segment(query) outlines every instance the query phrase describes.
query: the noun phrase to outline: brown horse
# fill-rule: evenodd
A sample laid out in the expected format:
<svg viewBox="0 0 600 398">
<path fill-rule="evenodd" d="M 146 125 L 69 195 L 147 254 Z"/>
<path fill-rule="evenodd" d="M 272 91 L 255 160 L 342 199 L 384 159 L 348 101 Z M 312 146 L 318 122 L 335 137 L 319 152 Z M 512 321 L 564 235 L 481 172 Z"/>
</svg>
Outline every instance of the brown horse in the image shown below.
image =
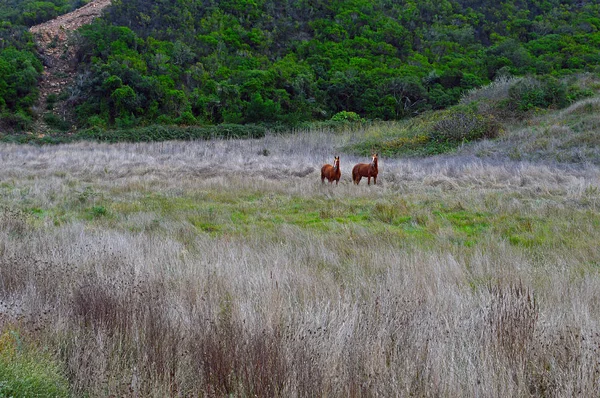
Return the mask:
<svg viewBox="0 0 600 398">
<path fill-rule="evenodd" d="M 335 180 L 337 185 L 341 176 L 340 163 L 339 156 L 334 156 L 334 165 L 326 164 L 321 168 L 321 179 L 323 184 L 326 177 L 331 184 Z"/>
<path fill-rule="evenodd" d="M 378 154 L 372 154 L 372 161 L 368 164 L 364 163 L 360 163 L 355 165 L 352 171 L 352 177 L 354 184 L 358 185 L 362 177 L 368 177 L 368 185 L 370 185 L 370 180 L 372 176 L 375 185 L 378 173 Z"/>
</svg>

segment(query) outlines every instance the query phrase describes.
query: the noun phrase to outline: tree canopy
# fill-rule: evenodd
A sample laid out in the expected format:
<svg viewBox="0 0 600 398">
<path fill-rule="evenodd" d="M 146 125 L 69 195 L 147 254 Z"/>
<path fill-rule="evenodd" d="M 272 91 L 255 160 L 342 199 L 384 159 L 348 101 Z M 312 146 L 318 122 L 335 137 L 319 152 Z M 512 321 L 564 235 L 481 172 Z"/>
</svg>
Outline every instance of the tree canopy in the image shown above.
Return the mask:
<svg viewBox="0 0 600 398">
<path fill-rule="evenodd" d="M 334 1 L 314 0 L 184 0 L 178 1 L 114 0 L 104 17 L 81 29 L 79 96 L 75 102 L 79 126 L 129 127 L 158 123 L 174 124 L 267 123 L 293 124 L 302 121 L 328 119 L 342 111 L 354 112 L 364 118 L 388 120 L 405 118 L 432 109 L 441 109 L 457 103 L 464 92 L 504 75 L 546 75 L 561 76 L 583 71 L 600 71 L 600 3 L 582 0 L 485 1 L 461 0 L 338 0 Z M 47 18 L 43 11 L 67 6 L 58 1 L 54 3 L 26 2 L 22 7 L 36 9 L 36 18 Z M 10 92 L 0 76 L 0 110 L 16 111 L 27 104 L 10 105 L 5 101 Z M 0 51 L 0 69 L 3 58 L 17 56 L 5 45 Z M 22 16 L 12 17 L 15 25 L 31 23 Z M 35 90 L 17 95 L 35 96 Z"/>
</svg>

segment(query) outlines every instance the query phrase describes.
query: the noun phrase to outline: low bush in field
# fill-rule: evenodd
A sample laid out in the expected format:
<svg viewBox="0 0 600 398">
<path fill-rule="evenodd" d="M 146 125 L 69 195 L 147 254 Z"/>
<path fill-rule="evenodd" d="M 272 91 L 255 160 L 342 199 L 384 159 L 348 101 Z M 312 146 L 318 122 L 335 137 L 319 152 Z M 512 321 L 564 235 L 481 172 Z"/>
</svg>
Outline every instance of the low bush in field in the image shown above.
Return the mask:
<svg viewBox="0 0 600 398">
<path fill-rule="evenodd" d="M 502 129 L 501 124 L 495 120 L 494 116 L 477 113 L 474 109 L 469 107 L 458 106 L 445 111 L 436 113 L 428 132 L 428 137 L 433 141 L 441 143 L 459 144 L 465 142 L 475 141 L 483 139 L 487 139 L 496 138 Z"/>
<path fill-rule="evenodd" d="M 567 79 L 558 79 L 552 76 L 508 77 L 501 78 L 484 87 L 468 91 L 461 100 L 462 105 L 475 104 L 481 112 L 492 114 L 498 119 L 506 120 L 526 118 L 531 112 L 547 109 L 561 109 L 577 101 L 594 95 L 594 89 L 598 90 L 598 84 L 595 77 L 587 75 L 571 77 Z"/>
<path fill-rule="evenodd" d="M 363 155 L 367 155 L 372 151 L 376 151 L 384 156 L 426 156 L 447 152 L 465 143 L 486 139 L 496 138 L 502 130 L 501 124 L 490 114 L 479 113 L 474 107 L 459 105 L 446 110 L 426 114 L 412 120 L 407 123 L 394 125 L 382 132 L 381 126 L 375 126 L 367 127 L 365 138 L 360 142 L 345 149 Z"/>
<path fill-rule="evenodd" d="M 526 78 L 519 81 L 510 88 L 509 93 L 509 102 L 520 111 L 528 111 L 532 109 L 538 108 L 547 109 L 545 108 L 559 109 L 563 108 L 576 101 L 593 95 L 594 93 L 592 89 L 580 87 L 576 84 L 570 84 L 566 81 L 557 79 L 552 77 L 543 77 L 539 78 Z"/>
<path fill-rule="evenodd" d="M 460 103 L 466 105 L 474 102 L 491 101 L 498 101 L 507 99 L 509 96 L 509 92 L 510 88 L 522 80 L 522 77 L 501 76 L 486 86 L 471 89 L 466 92 L 461 99 Z"/>
<path fill-rule="evenodd" d="M 362 118 L 357 113 L 349 111 L 341 111 L 332 116 L 331 120 L 334 121 L 344 121 L 355 122 L 362 121 Z"/>
</svg>

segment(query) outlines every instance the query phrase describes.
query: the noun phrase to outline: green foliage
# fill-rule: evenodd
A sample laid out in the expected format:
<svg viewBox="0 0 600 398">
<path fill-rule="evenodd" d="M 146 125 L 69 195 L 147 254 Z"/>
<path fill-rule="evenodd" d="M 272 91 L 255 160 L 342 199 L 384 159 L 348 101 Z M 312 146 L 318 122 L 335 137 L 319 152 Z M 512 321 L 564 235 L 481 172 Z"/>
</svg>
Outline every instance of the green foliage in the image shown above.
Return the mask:
<svg viewBox="0 0 600 398">
<path fill-rule="evenodd" d="M 193 125 L 197 124 L 197 120 L 194 116 L 192 112 L 188 111 L 186 111 L 181 114 L 181 116 L 175 119 L 176 124 L 181 125 Z"/>
<path fill-rule="evenodd" d="M 555 80 L 548 83 L 535 79 L 525 79 L 512 86 L 509 92 L 511 102 L 516 105 L 519 110 L 526 111 L 535 108 L 545 108 L 551 105 L 561 107 L 566 104 L 566 90 L 564 85 L 557 84 Z"/>
<path fill-rule="evenodd" d="M 266 127 L 255 125 L 220 124 L 216 126 L 197 126 L 155 125 L 144 127 L 107 130 L 99 126 L 88 128 L 67 136 L 53 134 L 42 136 L 27 134 L 0 135 L 0 142 L 43 145 L 67 143 L 82 140 L 89 140 L 112 143 L 121 142 L 145 142 L 175 140 L 189 140 L 223 138 L 260 138 L 265 136 Z M 98 120 L 99 125 L 103 122 Z"/>
<path fill-rule="evenodd" d="M 347 150 L 367 157 L 372 151 L 376 151 L 383 156 L 424 156 L 448 152 L 465 143 L 486 139 L 496 138 L 502 132 L 502 127 L 492 114 L 481 114 L 472 106 L 457 105 L 446 110 L 428 113 L 413 119 L 408 123 L 397 125 L 382 126 L 377 124 L 367 127 L 363 140 L 347 147 Z"/>
<path fill-rule="evenodd" d="M 592 74 L 585 74 L 577 76 L 559 79 L 549 76 L 531 76 L 519 78 L 500 78 L 480 89 L 471 90 L 462 97 L 461 104 L 476 106 L 482 113 L 492 116 L 497 120 L 508 122 L 512 120 L 521 120 L 541 110 L 563 108 L 581 99 L 593 96 L 599 88 Z"/>
<path fill-rule="evenodd" d="M 35 102 L 38 96 L 37 82 L 43 68 L 41 63 L 37 57 L 31 34 L 23 26 L 14 26 L 7 22 L 0 22 L 0 131 L 4 130 L 20 132 L 28 129 L 32 123 L 31 113 L 31 107 Z M 0 4 L 0 15 L 4 7 Z"/>
<path fill-rule="evenodd" d="M 44 120 L 47 125 L 55 129 L 62 131 L 68 131 L 70 127 L 70 125 L 68 122 L 52 113 L 47 113 L 49 114 L 44 115 Z"/>
<path fill-rule="evenodd" d="M 13 24 L 30 26 L 44 22 L 63 14 L 83 5 L 86 2 L 82 0 L 75 1 L 61 0 L 49 0 L 45 1 L 29 0 L 4 0 L 0 5 L 0 21 L 8 21 Z"/>
<path fill-rule="evenodd" d="M 340 121 L 355 122 L 362 121 L 362 118 L 357 114 L 354 112 L 342 111 L 332 116 L 331 120 L 334 121 Z"/>
<path fill-rule="evenodd" d="M 80 132 L 75 138 L 93 140 L 104 142 L 146 142 L 155 141 L 178 140 L 210 139 L 215 138 L 259 138 L 264 136 L 266 128 L 254 125 L 241 125 L 221 124 L 217 126 L 210 126 L 206 127 L 194 126 L 180 127 L 182 126 L 169 126 L 157 125 L 139 128 L 116 130 L 106 130 L 99 128 L 91 128 Z"/>
<path fill-rule="evenodd" d="M 108 213 L 107 209 L 103 206 L 93 206 L 89 211 L 91 218 L 95 219 L 103 217 L 107 215 Z"/>
<path fill-rule="evenodd" d="M 98 126 L 127 129 L 156 124 L 170 125 L 283 123 L 294 126 L 310 121 L 326 121 L 345 111 L 367 120 L 397 120 L 456 105 L 466 91 L 506 76 L 546 76 L 538 80 L 542 86 L 524 86 L 513 89 L 519 113 L 537 108 L 562 107 L 574 97 L 553 79 L 585 71 L 597 71 L 600 60 L 600 4 L 589 2 L 475 2 L 468 0 L 446 0 L 438 2 L 338 1 L 330 3 L 297 1 L 157 2 L 151 8 L 146 0 L 115 1 L 100 20 L 82 28 L 79 55 L 82 73 L 75 100 L 78 127 Z M 34 56 L 31 37 L 22 25 L 38 22 L 67 11 L 85 2 L 8 0 L 0 6 L 0 34 L 0 112 L 29 114 L 37 95 L 36 82 L 42 67 Z M 22 129 L 22 123 L 13 123 L 5 128 Z"/>
<path fill-rule="evenodd" d="M 29 113 L 30 106 L 32 106 L 38 95 L 37 80 L 41 73 L 43 68 L 41 63 L 31 51 L 25 50 L 19 50 L 14 47 L 9 47 L 4 49 L 0 49 L 0 112 L 17 113 Z"/>
<path fill-rule="evenodd" d="M 46 100 L 47 104 L 47 108 L 48 110 L 52 110 L 54 107 L 54 106 L 58 99 L 58 97 L 56 94 L 52 93 L 48 95 Z"/>
<path fill-rule="evenodd" d="M 73 142 L 77 140 L 77 136 L 75 135 L 66 136 L 62 134 L 51 134 L 42 136 L 31 134 L 16 134 L 0 135 L 0 142 L 8 143 L 21 144 L 51 145 L 69 143 Z"/>
<path fill-rule="evenodd" d="M 206 7 L 195 2 L 161 3 L 151 9 L 141 0 L 115 4 L 104 19 L 83 30 L 88 68 L 96 75 L 104 75 L 117 85 L 109 85 L 106 80 L 89 81 L 81 90 L 80 123 L 85 125 L 90 116 L 107 114 L 108 125 L 123 124 L 124 113 L 133 116 L 134 124 L 155 124 L 160 116 L 164 124 L 281 122 L 295 124 L 311 120 L 326 120 L 341 112 L 353 112 L 360 118 L 389 120 L 405 118 L 432 109 L 444 109 L 457 103 L 464 92 L 505 74 L 556 73 L 594 68 L 600 40 L 591 39 L 596 25 L 591 18 L 600 8 L 589 3 L 581 7 L 563 3 L 566 13 L 553 13 L 535 3 L 478 3 L 456 0 L 433 3 L 392 4 L 388 2 L 342 1 L 323 6 L 292 2 L 225 2 Z M 534 92 L 527 101 L 538 102 Z M 557 40 L 545 40 L 547 35 L 555 35 Z"/>
<path fill-rule="evenodd" d="M 32 121 L 32 117 L 20 110 L 15 113 L 11 113 L 7 111 L 0 113 L 0 127 L 4 127 L 15 131 L 20 132 L 27 130 L 31 125 Z"/>
<path fill-rule="evenodd" d="M 478 140 L 496 138 L 502 130 L 500 123 L 495 120 L 493 116 L 480 114 L 473 108 L 464 106 L 458 106 L 436 113 L 432 119 L 428 131 L 429 139 L 437 143 L 454 145 Z"/>
<path fill-rule="evenodd" d="M 22 338 L 16 330 L 6 329 L 0 337 L 0 396 L 5 397 L 69 397 L 68 383 L 59 364 L 49 354 L 23 342 Z"/>
<path fill-rule="evenodd" d="M 92 116 L 90 116 L 87 120 L 87 125 L 90 127 L 94 127 L 105 128 L 107 125 L 107 121 L 100 116 L 96 115 Z"/>
</svg>

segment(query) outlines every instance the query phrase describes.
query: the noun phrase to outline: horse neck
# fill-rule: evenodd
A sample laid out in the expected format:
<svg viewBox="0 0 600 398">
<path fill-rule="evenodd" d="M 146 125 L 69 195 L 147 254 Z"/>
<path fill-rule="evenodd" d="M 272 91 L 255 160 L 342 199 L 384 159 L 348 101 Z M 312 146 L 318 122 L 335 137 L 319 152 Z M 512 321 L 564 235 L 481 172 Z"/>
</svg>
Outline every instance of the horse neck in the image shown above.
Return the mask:
<svg viewBox="0 0 600 398">
<path fill-rule="evenodd" d="M 372 162 L 370 164 L 370 168 L 375 169 L 373 170 L 378 170 L 378 161 L 376 160 L 372 160 Z"/>
</svg>

